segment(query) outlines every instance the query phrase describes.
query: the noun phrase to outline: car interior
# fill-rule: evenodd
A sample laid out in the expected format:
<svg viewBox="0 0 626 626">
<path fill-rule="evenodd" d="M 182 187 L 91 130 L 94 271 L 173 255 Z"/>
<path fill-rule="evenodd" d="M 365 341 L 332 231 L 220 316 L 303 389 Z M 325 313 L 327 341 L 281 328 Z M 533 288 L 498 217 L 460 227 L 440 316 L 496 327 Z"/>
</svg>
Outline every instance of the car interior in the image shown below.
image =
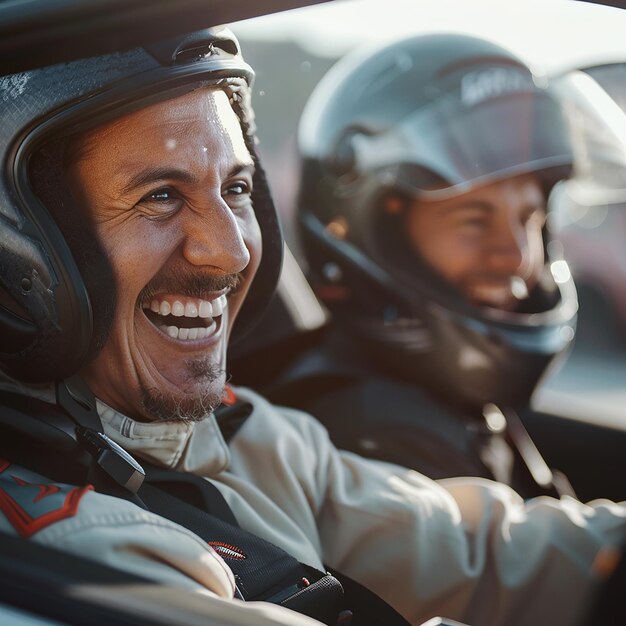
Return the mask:
<svg viewBox="0 0 626 626">
<path fill-rule="evenodd" d="M 261 0 L 252 3 L 243 0 L 64 0 L 16 0 L 0 3 L 0 43 L 4 73 L 26 70 L 85 56 L 124 49 L 198 28 L 231 23 L 321 3 L 317 0 Z M 180 590 L 162 589 L 148 581 L 70 555 L 34 545 L 26 540 L 0 535 L 0 624 L 117 624 L 140 625 L 175 624 L 206 624 L 201 611 L 201 599 Z M 270 306 L 259 318 L 253 332 L 229 348 L 229 368 L 233 383 L 261 391 L 271 398 L 281 396 L 281 385 L 290 381 L 290 370 L 299 355 L 321 341 L 330 326 L 330 315 L 316 297 L 302 269 L 292 215 L 283 210 L 288 245 L 279 286 Z M 556 467 L 567 475 L 582 501 L 598 498 L 626 500 L 626 416 L 620 421 L 584 410 L 574 402 L 561 402 L 557 393 L 539 393 L 540 400 L 520 415 L 525 427 L 550 467 Z M 619 598 L 625 581 L 623 568 L 619 568 L 588 619 L 588 624 L 626 624 L 626 608 Z M 614 81 L 615 99 L 624 107 L 625 81 Z M 261 45 L 242 31 L 243 52 Z M 596 314 L 592 304 L 580 303 L 585 323 Z M 597 64 L 587 70 L 594 75 L 610 76 L 605 64 Z M 260 98 L 260 127 L 272 106 Z M 269 72 L 262 65 L 257 88 L 262 91 Z M 315 78 L 318 65 L 299 66 Z M 594 367 L 595 360 L 582 361 L 581 370 Z M 626 297 L 626 282 L 621 282 L 622 297 Z M 572 251 L 577 242 L 572 234 Z"/>
</svg>

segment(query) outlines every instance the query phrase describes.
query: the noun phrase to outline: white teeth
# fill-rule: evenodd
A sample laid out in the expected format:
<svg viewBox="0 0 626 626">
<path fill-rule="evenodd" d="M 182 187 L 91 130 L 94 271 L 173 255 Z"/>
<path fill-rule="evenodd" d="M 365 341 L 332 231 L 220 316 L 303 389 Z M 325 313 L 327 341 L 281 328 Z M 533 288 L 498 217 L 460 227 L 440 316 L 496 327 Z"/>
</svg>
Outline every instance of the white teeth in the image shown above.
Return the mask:
<svg viewBox="0 0 626 626">
<path fill-rule="evenodd" d="M 223 295 L 218 298 L 212 303 L 213 307 L 213 316 L 216 317 L 222 315 L 224 307 L 226 306 L 226 297 Z"/>
<path fill-rule="evenodd" d="M 474 289 L 474 296 L 494 306 L 499 306 L 506 302 L 511 294 L 510 288 L 505 287 L 501 287 L 479 286 Z"/>
<path fill-rule="evenodd" d="M 185 304 L 179 300 L 175 300 L 172 304 L 166 300 L 160 301 L 156 299 L 151 301 L 149 307 L 146 304 L 145 308 L 149 308 L 153 312 L 163 316 L 172 315 L 176 317 L 198 318 L 207 319 L 222 315 L 224 310 L 227 306 L 227 299 L 226 295 L 222 295 L 211 302 L 206 300 L 187 301 Z"/>
<path fill-rule="evenodd" d="M 183 340 L 191 340 L 202 339 L 208 336 L 214 328 L 215 324 L 213 324 L 207 328 L 202 327 L 189 329 L 187 328 L 179 328 L 175 326 L 169 326 L 163 325 L 159 326 L 159 329 L 173 339 Z"/>
<path fill-rule="evenodd" d="M 511 292 L 517 299 L 521 300 L 529 297 L 528 287 L 525 280 L 519 276 L 515 276 L 511 278 Z"/>
<path fill-rule="evenodd" d="M 204 319 L 208 318 L 213 317 L 213 307 L 211 303 L 207 301 L 201 300 L 199 308 L 199 317 Z"/>
</svg>

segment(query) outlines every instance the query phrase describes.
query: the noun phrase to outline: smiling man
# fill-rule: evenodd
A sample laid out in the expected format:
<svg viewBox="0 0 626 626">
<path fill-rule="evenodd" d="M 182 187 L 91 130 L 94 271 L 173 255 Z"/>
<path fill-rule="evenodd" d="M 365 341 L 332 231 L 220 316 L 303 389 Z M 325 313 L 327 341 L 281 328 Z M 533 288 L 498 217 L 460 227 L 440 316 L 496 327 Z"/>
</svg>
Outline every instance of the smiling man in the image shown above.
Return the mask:
<svg viewBox="0 0 626 626">
<path fill-rule="evenodd" d="M 70 152 L 81 156 L 68 166 L 68 177 L 78 203 L 85 208 L 108 257 L 117 284 L 117 305 L 106 344 L 83 371 L 84 378 L 99 399 L 140 420 L 202 419 L 222 402 L 226 377 L 226 348 L 232 325 L 260 262 L 261 236 L 252 205 L 254 164 L 225 90 L 205 87 L 182 97 L 152 105 L 81 136 Z"/>
<path fill-rule="evenodd" d="M 553 186 L 570 175 L 573 157 L 566 117 L 545 80 L 504 48 L 477 37 L 447 33 L 410 36 L 344 59 L 320 82 L 302 116 L 299 141 L 303 162 L 299 210 L 310 276 L 319 296 L 334 314 L 335 328 L 321 349 L 301 357 L 283 386 L 272 384 L 272 400 L 311 412 L 323 422 L 338 447 L 413 468 L 433 478 L 472 475 L 504 481 L 525 497 L 573 492 L 565 477 L 547 466 L 518 418 L 550 364 L 572 344 L 576 318 L 576 293 L 566 264 L 549 245 L 548 202 Z"/>
<path fill-rule="evenodd" d="M 354 624 L 416 624 L 441 613 L 476 625 L 573 624 L 592 596 L 596 580 L 595 562 L 620 541 L 626 525 L 626 510 L 622 505 L 541 499 L 527 504 L 505 485 L 469 478 L 438 484 L 413 471 L 336 450 L 317 421 L 298 411 L 276 407 L 250 390 L 227 388 L 225 353 L 230 334 L 241 333 L 271 297 L 279 271 L 282 240 L 254 146 L 253 118 L 249 100 L 252 75 L 229 31 L 217 28 L 143 48 L 2 78 L 3 130 L 15 132 L 3 146 L 5 172 L 10 172 L 10 189 L 2 187 L 1 254 L 2 412 L 0 446 L 0 530 L 172 586 L 188 588 L 201 596 L 208 623 L 249 624 L 347 624 L 354 608 Z M 363 593 L 344 594 L 329 566 L 373 590 L 402 615 Z"/>
</svg>

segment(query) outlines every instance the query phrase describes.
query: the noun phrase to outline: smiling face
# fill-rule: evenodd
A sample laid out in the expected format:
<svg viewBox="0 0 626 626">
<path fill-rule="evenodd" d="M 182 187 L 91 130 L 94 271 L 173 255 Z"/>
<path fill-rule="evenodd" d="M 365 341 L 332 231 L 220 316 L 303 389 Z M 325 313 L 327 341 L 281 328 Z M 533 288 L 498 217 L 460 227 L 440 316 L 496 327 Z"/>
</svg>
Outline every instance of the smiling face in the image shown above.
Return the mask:
<svg viewBox="0 0 626 626">
<path fill-rule="evenodd" d="M 538 282 L 544 262 L 542 230 L 545 222 L 546 203 L 542 187 L 534 175 L 526 174 L 510 179 L 491 183 L 446 200 L 426 202 L 414 201 L 409 210 L 407 224 L 410 244 L 430 266 L 456 287 L 474 304 L 513 311 Z"/>
<path fill-rule="evenodd" d="M 251 203 L 253 163 L 236 116 L 224 90 L 203 88 L 130 114 L 90 132 L 79 143 L 76 160 L 68 169 L 69 182 L 79 203 L 87 211 L 104 246 L 117 283 L 117 303 L 110 335 L 99 355 L 80 372 L 97 397 L 113 407 L 137 419 L 199 419 L 220 403 L 224 391 L 226 346 L 233 323 L 261 259 L 261 235 Z"/>
</svg>

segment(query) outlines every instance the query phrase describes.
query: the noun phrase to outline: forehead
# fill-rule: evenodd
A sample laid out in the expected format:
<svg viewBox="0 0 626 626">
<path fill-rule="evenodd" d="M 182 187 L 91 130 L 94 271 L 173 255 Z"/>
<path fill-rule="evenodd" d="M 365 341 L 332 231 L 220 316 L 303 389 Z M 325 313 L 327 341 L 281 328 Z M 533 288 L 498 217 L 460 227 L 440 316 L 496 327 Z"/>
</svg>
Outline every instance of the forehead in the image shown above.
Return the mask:
<svg viewBox="0 0 626 626">
<path fill-rule="evenodd" d="M 88 157 L 100 157 L 123 168 L 131 168 L 154 161 L 180 160 L 182 151 L 198 156 L 224 154 L 244 164 L 252 163 L 238 118 L 231 106 L 228 94 L 223 90 L 213 87 L 204 87 L 172 99 L 151 105 L 115 120 L 88 133 L 83 139 L 81 152 Z"/>
<path fill-rule="evenodd" d="M 482 205 L 496 211 L 507 211 L 518 206 L 527 206 L 542 205 L 545 199 L 542 184 L 535 173 L 527 173 L 510 178 L 502 179 L 482 185 L 463 193 L 445 199 L 431 201 L 418 199 L 417 206 L 427 207 L 433 214 L 448 213 L 452 210 L 457 209 L 470 208 L 478 205 Z"/>
</svg>

